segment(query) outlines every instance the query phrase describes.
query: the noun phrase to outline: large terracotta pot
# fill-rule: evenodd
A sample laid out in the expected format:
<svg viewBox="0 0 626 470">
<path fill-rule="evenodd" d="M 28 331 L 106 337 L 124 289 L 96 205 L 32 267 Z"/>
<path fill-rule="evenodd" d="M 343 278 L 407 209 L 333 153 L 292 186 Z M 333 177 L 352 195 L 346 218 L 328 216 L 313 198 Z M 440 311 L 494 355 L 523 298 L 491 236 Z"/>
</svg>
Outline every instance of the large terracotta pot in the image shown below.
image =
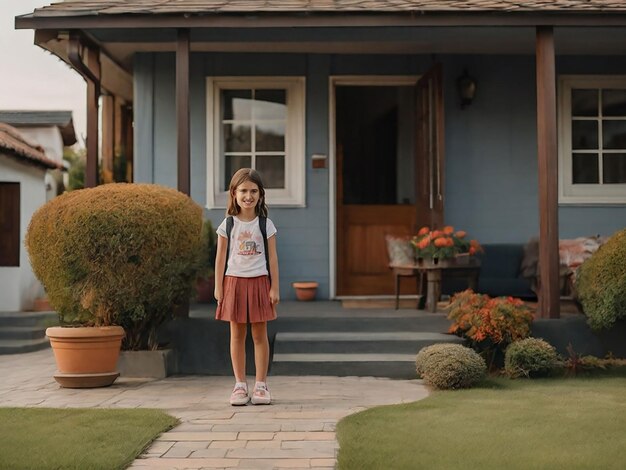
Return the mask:
<svg viewBox="0 0 626 470">
<path fill-rule="evenodd" d="M 116 369 L 122 341 L 125 334 L 123 328 L 118 326 L 110 326 L 106 327 L 51 327 L 46 330 L 46 334 L 50 340 L 59 372 L 53 377 L 62 387 L 71 388 L 80 388 L 99 387 L 111 385 L 120 374 Z"/>
</svg>

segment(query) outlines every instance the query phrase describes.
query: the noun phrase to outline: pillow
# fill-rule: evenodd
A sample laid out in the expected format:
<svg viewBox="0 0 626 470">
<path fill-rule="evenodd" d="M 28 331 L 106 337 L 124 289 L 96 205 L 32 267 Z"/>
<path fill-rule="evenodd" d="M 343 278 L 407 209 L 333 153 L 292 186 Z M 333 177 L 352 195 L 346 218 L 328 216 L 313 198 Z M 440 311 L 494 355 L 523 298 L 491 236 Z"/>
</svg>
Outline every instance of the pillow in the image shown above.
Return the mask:
<svg viewBox="0 0 626 470">
<path fill-rule="evenodd" d="M 410 242 L 410 238 L 390 235 L 386 235 L 385 238 L 390 265 L 398 267 L 407 266 L 409 267 L 415 265 L 414 254 L 414 249 Z"/>
</svg>

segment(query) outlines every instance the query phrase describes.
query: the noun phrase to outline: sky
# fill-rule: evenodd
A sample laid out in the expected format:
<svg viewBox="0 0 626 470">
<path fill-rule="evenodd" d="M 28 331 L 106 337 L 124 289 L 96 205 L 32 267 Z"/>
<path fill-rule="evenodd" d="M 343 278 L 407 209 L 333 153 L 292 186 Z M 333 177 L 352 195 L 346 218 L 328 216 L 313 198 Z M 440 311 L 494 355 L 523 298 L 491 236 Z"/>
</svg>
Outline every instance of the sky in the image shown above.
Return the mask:
<svg viewBox="0 0 626 470">
<path fill-rule="evenodd" d="M 84 79 L 64 62 L 38 46 L 34 46 L 34 30 L 15 30 L 15 16 L 30 13 L 37 8 L 60 0 L 0 0 L 0 96 L 0 109 L 7 110 L 71 110 L 79 145 L 84 147 L 84 137 L 86 133 L 86 85 Z"/>
</svg>

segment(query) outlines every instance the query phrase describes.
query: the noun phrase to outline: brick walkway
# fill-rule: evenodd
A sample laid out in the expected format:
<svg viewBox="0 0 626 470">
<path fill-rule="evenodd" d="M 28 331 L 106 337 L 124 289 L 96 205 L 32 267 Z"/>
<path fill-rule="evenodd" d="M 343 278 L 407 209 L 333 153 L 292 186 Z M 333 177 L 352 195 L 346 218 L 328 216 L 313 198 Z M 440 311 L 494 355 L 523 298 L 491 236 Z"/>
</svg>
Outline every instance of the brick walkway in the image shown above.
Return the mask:
<svg viewBox="0 0 626 470">
<path fill-rule="evenodd" d="M 342 417 L 373 406 L 415 401 L 428 396 L 425 388 L 419 380 L 403 381 L 365 377 L 288 377 L 284 376 L 270 377 L 268 381 L 275 403 L 270 406 L 231 407 L 227 401 L 234 381 L 231 377 L 199 376 L 179 376 L 162 380 L 120 379 L 110 388 L 77 390 L 59 388 L 52 378 L 55 368 L 51 349 L 22 355 L 0 356 L 0 406 L 127 408 L 161 408 L 182 421 L 180 425 L 159 437 L 143 455 L 133 463 L 131 469 L 221 469 L 232 468 L 277 469 L 302 468 L 325 469 L 334 468 L 338 446 L 335 436 L 335 425 Z"/>
</svg>

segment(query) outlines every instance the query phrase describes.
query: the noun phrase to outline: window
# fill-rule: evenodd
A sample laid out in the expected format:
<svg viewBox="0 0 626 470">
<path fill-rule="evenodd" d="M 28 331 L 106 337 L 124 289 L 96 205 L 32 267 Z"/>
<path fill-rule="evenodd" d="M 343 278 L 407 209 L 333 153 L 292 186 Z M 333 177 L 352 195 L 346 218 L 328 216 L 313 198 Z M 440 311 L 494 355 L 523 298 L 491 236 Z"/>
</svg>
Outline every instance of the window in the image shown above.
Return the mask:
<svg viewBox="0 0 626 470">
<path fill-rule="evenodd" d="M 232 175 L 241 167 L 251 167 L 260 172 L 266 189 L 266 199 L 271 205 L 303 206 L 305 201 L 304 98 L 304 79 L 300 77 L 280 77 L 276 78 L 262 77 L 246 78 L 207 78 L 207 208 L 226 207 L 228 186 Z"/>
<path fill-rule="evenodd" d="M 588 203 L 595 204 L 626 203 L 626 76 L 567 76 L 560 79 L 559 114 L 560 139 L 559 152 L 559 203 Z"/>
<path fill-rule="evenodd" d="M 18 267 L 20 259 L 20 183 L 12 183 L 0 182 L 0 267 Z"/>
</svg>

